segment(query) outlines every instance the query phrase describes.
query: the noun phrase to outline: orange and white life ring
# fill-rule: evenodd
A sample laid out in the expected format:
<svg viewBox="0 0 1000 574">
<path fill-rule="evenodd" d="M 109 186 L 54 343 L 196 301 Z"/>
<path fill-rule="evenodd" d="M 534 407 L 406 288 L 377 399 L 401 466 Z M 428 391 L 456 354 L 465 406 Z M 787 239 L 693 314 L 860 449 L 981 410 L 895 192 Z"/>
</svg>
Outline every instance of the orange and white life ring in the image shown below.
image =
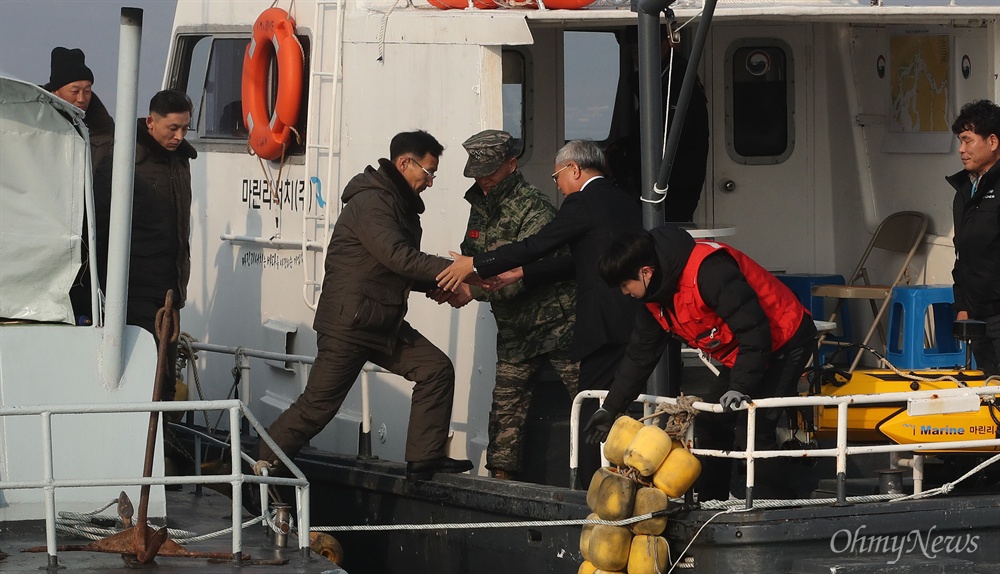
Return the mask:
<svg viewBox="0 0 1000 574">
<path fill-rule="evenodd" d="M 468 0 L 427 0 L 431 5 L 441 9 L 464 9 L 469 7 L 469 3 Z M 478 9 L 488 9 L 497 8 L 497 3 L 493 0 L 474 0 L 474 7 Z"/>
<path fill-rule="evenodd" d="M 249 146 L 261 159 L 272 160 L 279 158 L 290 143 L 291 129 L 298 120 L 302 92 L 304 59 L 301 45 L 295 35 L 295 22 L 284 9 L 270 8 L 260 14 L 254 24 L 252 39 L 245 52 L 242 75 L 242 107 L 244 118 L 249 134 Z M 267 113 L 267 94 L 268 74 L 272 57 L 276 58 L 278 77 L 276 98 L 271 117 Z"/>
</svg>

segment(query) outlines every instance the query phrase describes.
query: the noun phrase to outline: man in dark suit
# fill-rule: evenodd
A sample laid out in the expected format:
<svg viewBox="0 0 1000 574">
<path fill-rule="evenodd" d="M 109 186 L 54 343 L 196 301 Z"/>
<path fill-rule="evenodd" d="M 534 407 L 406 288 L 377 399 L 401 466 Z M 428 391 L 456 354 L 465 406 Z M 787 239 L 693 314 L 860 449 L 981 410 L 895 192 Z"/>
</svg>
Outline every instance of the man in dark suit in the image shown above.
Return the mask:
<svg viewBox="0 0 1000 574">
<path fill-rule="evenodd" d="M 637 231 L 642 229 L 641 206 L 603 176 L 608 170 L 604 152 L 592 141 L 574 140 L 562 147 L 557 154 L 552 178 L 565 199 L 554 219 L 531 237 L 470 257 L 452 253 L 456 261 L 438 276 L 439 286 L 452 290 L 474 272 L 484 278 L 499 276 L 499 287 L 523 278 L 526 287 L 565 278 L 572 272 L 577 282 L 577 320 L 570 358 L 580 361 L 579 390 L 608 389 L 626 348 L 638 305 L 607 285 L 599 276 L 597 263 L 616 234 L 624 230 Z M 600 447 L 580 444 L 579 476 L 584 484 L 600 466 Z M 581 421 L 587 421 L 597 408 L 597 401 L 585 401 L 581 413 Z M 537 260 L 565 245 L 569 245 L 571 256 Z"/>
</svg>

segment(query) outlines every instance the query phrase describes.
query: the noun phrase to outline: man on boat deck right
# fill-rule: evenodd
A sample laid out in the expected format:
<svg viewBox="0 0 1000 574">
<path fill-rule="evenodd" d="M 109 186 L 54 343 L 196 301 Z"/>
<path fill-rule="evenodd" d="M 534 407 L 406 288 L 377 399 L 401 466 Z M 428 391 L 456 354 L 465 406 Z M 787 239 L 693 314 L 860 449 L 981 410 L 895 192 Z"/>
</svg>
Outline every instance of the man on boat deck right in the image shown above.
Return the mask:
<svg viewBox="0 0 1000 574">
<path fill-rule="evenodd" d="M 723 364 L 718 377 L 701 396 L 703 401 L 720 403 L 727 412 L 720 414 L 701 413 L 695 419 L 695 439 L 698 447 L 725 450 L 746 448 L 746 410 L 734 415 L 733 410 L 755 398 L 795 395 L 800 377 L 816 346 L 817 332 L 811 316 L 786 286 L 746 255 L 732 247 L 713 241 L 695 241 L 686 231 L 670 224 L 648 231 L 622 233 L 609 247 L 599 262 L 599 272 L 607 284 L 644 303 L 645 309 L 637 314 L 630 342 L 602 408 L 591 417 L 584 430 L 588 444 L 604 442 L 614 421 L 646 387 L 646 383 L 664 350 L 671 334 Z M 732 458 L 702 458 L 702 473 L 694 486 L 700 500 L 728 499 L 732 470 Z M 759 459 L 756 496 L 767 498 L 780 496 L 783 480 L 780 460 Z M 777 449 L 775 431 L 782 409 L 761 409 L 756 416 L 756 449 Z"/>
<path fill-rule="evenodd" d="M 980 100 L 966 104 L 951 127 L 959 141 L 959 154 L 965 169 L 945 178 L 957 190 L 953 202 L 955 261 L 953 272 L 955 308 L 958 320 L 972 319 L 986 322 L 987 337 L 970 343 L 978 367 L 987 375 L 1000 375 L 1000 201 L 997 196 L 1000 185 L 1000 106 L 988 100 Z"/>
</svg>

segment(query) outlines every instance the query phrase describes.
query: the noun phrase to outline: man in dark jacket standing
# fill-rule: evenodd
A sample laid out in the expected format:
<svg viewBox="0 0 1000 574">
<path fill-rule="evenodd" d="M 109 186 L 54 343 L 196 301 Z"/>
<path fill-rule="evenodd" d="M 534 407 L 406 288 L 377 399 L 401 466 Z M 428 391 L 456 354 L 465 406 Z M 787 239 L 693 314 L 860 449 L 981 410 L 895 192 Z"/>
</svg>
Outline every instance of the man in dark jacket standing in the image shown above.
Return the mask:
<svg viewBox="0 0 1000 574">
<path fill-rule="evenodd" d="M 953 271 L 955 308 L 959 320 L 971 319 L 985 321 L 987 331 L 987 338 L 971 342 L 971 347 L 978 367 L 987 375 L 1000 375 L 1000 199 L 996 196 L 1000 188 L 1000 106 L 990 101 L 980 100 L 965 105 L 951 128 L 960 141 L 959 152 L 965 169 L 945 179 L 957 190 L 953 202 L 954 230 L 954 243 L 957 257 Z"/>
<path fill-rule="evenodd" d="M 414 382 L 405 454 L 409 478 L 428 479 L 436 472 L 460 473 L 472 469 L 471 461 L 447 458 L 445 450 L 453 403 L 455 375 L 450 359 L 404 320 L 409 293 L 417 281 L 429 284 L 451 261 L 419 251 L 422 231 L 419 218 L 425 208 L 419 194 L 433 184 L 443 146 L 426 131 L 398 133 L 390 143 L 390 159 L 380 159 L 378 168 L 368 167 L 346 185 L 342 198 L 345 205 L 335 225 L 325 264 L 325 278 L 313 326 L 317 333 L 318 354 L 303 393 L 268 429 L 268 433 L 290 458 L 333 419 L 367 361 Z M 259 459 L 274 464 L 278 461 L 269 447 L 261 442 Z"/>
<path fill-rule="evenodd" d="M 174 308 L 179 309 L 184 306 L 190 272 L 190 217 L 192 196 L 191 187 L 190 160 L 197 158 L 196 150 L 185 139 L 191 121 L 192 101 L 183 91 L 165 90 L 157 93 L 150 100 L 148 117 L 138 119 L 137 126 L 126 323 L 141 327 L 156 336 L 155 319 L 157 312 L 164 305 L 166 292 L 174 291 Z M 111 199 L 111 157 L 107 157 L 95 171 L 95 198 L 100 249 L 98 253 L 99 271 L 102 284 L 106 283 L 109 220 Z M 172 400 L 175 392 L 174 358 L 177 348 L 171 347 L 168 359 L 168 376 L 162 395 L 162 400 Z"/>
<path fill-rule="evenodd" d="M 647 308 L 637 314 L 629 346 L 603 406 L 588 422 L 587 442 L 598 443 L 605 440 L 613 422 L 645 388 L 646 382 L 663 353 L 670 334 L 681 339 L 690 347 L 702 350 L 724 365 L 716 381 L 701 398 L 707 402 L 718 402 L 729 412 L 754 398 L 795 395 L 798 381 L 815 348 L 817 332 L 811 317 L 791 291 L 761 266 L 734 248 L 712 241 L 695 241 L 685 230 L 669 225 L 646 232 L 624 234 L 613 242 L 599 263 L 600 274 L 609 285 L 619 287 L 623 293 L 643 302 Z M 743 411 L 738 424 L 731 415 L 700 414 L 695 420 L 697 447 L 727 450 L 746 446 L 746 415 Z M 704 459 L 703 470 L 695 487 L 701 500 L 728 499 L 732 459 Z M 781 409 L 764 409 L 757 413 L 757 448 L 776 448 L 775 429 Z"/>
<path fill-rule="evenodd" d="M 580 361 L 579 391 L 608 389 L 619 362 L 623 356 L 638 305 L 604 283 L 597 272 L 597 262 L 616 233 L 625 230 L 642 230 L 640 204 L 604 177 L 608 169 L 604 152 L 592 141 L 574 140 L 562 147 L 557 154 L 552 178 L 565 200 L 552 220 L 531 237 L 470 257 L 455 254 L 455 263 L 438 277 L 441 288 L 453 289 L 474 272 L 487 279 L 511 269 L 514 273 L 502 275 L 502 286 L 522 278 L 526 287 L 574 276 L 577 282 L 576 324 L 570 358 Z M 600 453 L 597 446 L 580 446 L 578 477 L 586 482 L 600 466 Z M 571 256 L 533 262 L 565 245 L 569 245 Z M 581 408 L 581 422 L 596 410 L 596 401 L 586 401 Z"/>
<path fill-rule="evenodd" d="M 94 75 L 85 62 L 85 55 L 82 50 L 57 47 L 51 51 L 50 76 L 49 81 L 43 88 L 78 108 L 84 112 L 84 122 L 89 132 L 91 156 L 91 170 L 95 170 L 105 159 L 109 159 L 113 150 L 114 130 L 114 122 L 104 105 L 92 90 Z M 91 324 L 93 315 L 91 307 L 91 292 L 89 261 L 89 246 L 85 241 L 82 257 L 83 264 L 70 291 L 70 295 L 76 317 L 79 324 Z"/>
</svg>

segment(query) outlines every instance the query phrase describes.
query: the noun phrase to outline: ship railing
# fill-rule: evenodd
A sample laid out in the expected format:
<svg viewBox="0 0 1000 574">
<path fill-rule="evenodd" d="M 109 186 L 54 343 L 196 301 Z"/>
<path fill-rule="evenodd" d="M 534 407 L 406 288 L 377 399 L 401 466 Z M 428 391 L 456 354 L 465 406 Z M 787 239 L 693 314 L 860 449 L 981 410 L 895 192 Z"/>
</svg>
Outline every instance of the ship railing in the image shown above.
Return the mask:
<svg viewBox="0 0 1000 574">
<path fill-rule="evenodd" d="M 297 370 L 301 389 L 305 386 L 308 379 L 308 372 L 315 361 L 313 356 L 290 354 L 245 348 L 196 342 L 190 342 L 191 350 L 233 355 L 236 357 L 236 367 L 240 372 L 240 381 L 239 400 L 248 408 L 251 402 L 250 385 L 251 366 L 249 360 L 250 357 L 302 366 Z M 371 426 L 370 378 L 373 373 L 393 374 L 389 371 L 372 363 L 365 363 L 360 376 L 362 411 L 358 456 L 364 458 L 372 458 Z M 194 377 L 194 361 L 188 361 L 188 381 Z M 195 435 L 196 454 L 200 449 L 200 439 Z"/>
<path fill-rule="evenodd" d="M 922 492 L 923 452 L 928 451 L 979 449 L 992 447 L 994 451 L 1000 451 L 1000 438 L 958 441 L 917 442 L 906 444 L 848 445 L 848 407 L 878 404 L 904 404 L 913 399 L 933 400 L 972 395 L 993 397 L 1000 394 L 1000 385 L 936 390 L 898 392 L 858 395 L 781 397 L 757 399 L 743 405 L 740 410 L 747 410 L 747 447 L 745 451 L 694 448 L 694 425 L 689 426 L 684 444 L 695 455 L 740 459 L 746 461 L 746 508 L 753 508 L 753 488 L 755 480 L 755 463 L 758 459 L 777 458 L 836 458 L 837 503 L 842 505 L 847 503 L 847 460 L 849 456 L 865 454 L 889 453 L 893 463 L 913 468 L 914 494 Z M 755 450 L 756 419 L 758 410 L 768 408 L 811 407 L 817 406 L 837 407 L 836 443 L 834 448 L 820 448 L 769 450 Z M 581 391 L 572 402 L 570 424 L 570 484 L 575 486 L 579 462 L 579 426 L 582 401 L 597 399 L 602 405 L 608 392 L 601 390 Z M 643 404 L 646 416 L 653 415 L 658 405 L 678 405 L 676 398 L 644 394 L 634 400 Z M 690 406 L 698 411 L 708 413 L 724 413 L 722 406 L 716 403 L 694 402 Z M 898 459 L 898 453 L 913 452 L 913 459 Z M 653 424 L 654 419 L 646 419 L 646 424 Z M 603 464 L 608 464 L 602 453 Z"/>
<path fill-rule="evenodd" d="M 39 416 L 41 423 L 41 441 L 44 479 L 40 480 L 18 481 L 3 481 L 2 489 L 43 489 L 45 495 L 46 546 L 50 564 L 57 564 L 56 543 L 56 514 L 55 489 L 60 488 L 152 485 L 217 484 L 232 484 L 232 542 L 233 562 L 239 564 L 242 556 L 242 484 L 247 483 L 260 485 L 261 515 L 265 516 L 268 485 L 291 486 L 296 489 L 298 546 L 303 556 L 308 556 L 310 522 L 309 483 L 302 471 L 283 453 L 256 418 L 241 401 L 234 399 L 201 401 L 170 401 L 138 403 L 51 405 L 25 406 L 0 408 L 0 418 L 15 416 Z M 56 479 L 53 448 L 52 417 L 59 415 L 140 413 L 152 412 L 229 411 L 229 433 L 232 473 L 224 475 L 192 475 L 137 477 L 100 477 L 81 479 Z M 252 465 L 253 461 L 242 452 L 240 431 L 242 418 L 246 420 L 264 442 L 268 444 L 293 477 L 245 474 L 241 470 L 241 456 Z"/>
</svg>

